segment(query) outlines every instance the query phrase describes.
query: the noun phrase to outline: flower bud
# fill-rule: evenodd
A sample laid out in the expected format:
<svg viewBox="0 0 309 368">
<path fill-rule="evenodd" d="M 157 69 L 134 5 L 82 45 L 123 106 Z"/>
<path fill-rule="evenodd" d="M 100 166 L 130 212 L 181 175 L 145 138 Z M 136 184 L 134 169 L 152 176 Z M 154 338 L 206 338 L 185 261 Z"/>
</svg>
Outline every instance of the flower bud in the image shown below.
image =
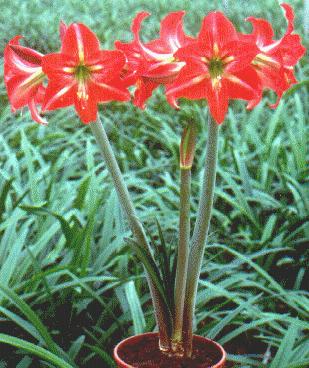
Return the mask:
<svg viewBox="0 0 309 368">
<path fill-rule="evenodd" d="M 193 163 L 195 148 L 195 143 L 197 131 L 196 127 L 194 123 L 189 123 L 184 129 L 180 145 L 180 168 L 185 170 L 187 169 L 191 169 Z"/>
</svg>

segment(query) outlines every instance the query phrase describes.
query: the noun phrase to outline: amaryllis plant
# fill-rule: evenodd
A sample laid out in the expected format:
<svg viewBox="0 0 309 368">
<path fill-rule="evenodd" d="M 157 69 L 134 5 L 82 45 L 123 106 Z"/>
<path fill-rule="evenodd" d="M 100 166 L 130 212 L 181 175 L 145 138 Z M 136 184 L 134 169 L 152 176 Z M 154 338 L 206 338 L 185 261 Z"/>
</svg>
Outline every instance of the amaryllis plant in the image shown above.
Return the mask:
<svg viewBox="0 0 309 368">
<path fill-rule="evenodd" d="M 140 36 L 142 21 L 150 15 L 145 12 L 138 13 L 132 23 L 133 41 L 126 43 L 115 41 L 116 50 L 101 50 L 98 38 L 84 23 L 60 24 L 61 51 L 45 55 L 19 44 L 22 36 L 16 36 L 7 44 L 4 54 L 4 77 L 9 99 L 13 112 L 25 106 L 29 107 L 33 120 L 41 124 L 47 124 L 46 115 L 48 111 L 73 105 L 82 122 L 89 125 L 95 137 L 113 181 L 133 236 L 128 242 L 144 265 L 151 293 L 159 334 L 160 349 L 170 355 L 191 357 L 192 353 L 193 325 L 194 308 L 198 283 L 211 216 L 214 194 L 219 126 L 225 119 L 231 99 L 240 99 L 246 101 L 248 110 L 254 108 L 260 101 L 265 89 L 275 91 L 278 100 L 269 106 L 276 107 L 285 91 L 296 82 L 294 67 L 305 52 L 299 36 L 294 33 L 294 14 L 290 5 L 282 4 L 288 24 L 286 32 L 281 39 L 275 40 L 272 25 L 265 20 L 252 17 L 247 18 L 252 25 L 252 33 L 242 34 L 222 12 L 211 12 L 204 17 L 199 33 L 196 37 L 185 35 L 182 22 L 185 11 L 169 13 L 161 22 L 159 38 L 144 43 Z M 154 89 L 164 85 L 167 101 L 175 109 L 174 114 L 181 108 L 180 98 L 192 100 L 206 100 L 209 109 L 208 130 L 204 177 L 200 192 L 200 199 L 194 227 L 191 233 L 190 218 L 191 168 L 193 164 L 195 143 L 198 134 L 196 126 L 192 122 L 185 127 L 180 144 L 180 200 L 178 246 L 175 251 L 176 267 L 172 267 L 166 253 L 163 254 L 163 262 L 158 262 L 142 224 L 138 217 L 114 155 L 107 135 L 98 115 L 98 104 L 113 101 L 130 101 L 129 87 L 134 91 L 133 104 L 143 109 Z"/>
</svg>

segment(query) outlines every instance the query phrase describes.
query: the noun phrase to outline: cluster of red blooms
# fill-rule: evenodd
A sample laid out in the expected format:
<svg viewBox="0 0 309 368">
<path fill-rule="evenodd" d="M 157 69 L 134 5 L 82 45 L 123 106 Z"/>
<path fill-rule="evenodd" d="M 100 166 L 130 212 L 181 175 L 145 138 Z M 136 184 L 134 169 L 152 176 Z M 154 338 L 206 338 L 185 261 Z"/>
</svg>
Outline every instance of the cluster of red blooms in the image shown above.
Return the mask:
<svg viewBox="0 0 309 368">
<path fill-rule="evenodd" d="M 287 31 L 281 39 L 273 40 L 274 34 L 271 24 L 265 20 L 252 17 L 247 18 L 254 26 L 251 34 L 238 33 L 232 23 L 220 12 L 211 12 L 203 20 L 200 32 L 196 38 L 188 36 L 184 33 L 182 23 L 183 11 L 170 13 L 161 21 L 160 38 L 146 43 L 141 41 L 139 34 L 142 20 L 150 14 L 143 12 L 137 14 L 132 25 L 133 41 L 129 43 L 115 42 L 116 51 L 100 50 L 99 42 L 95 34 L 83 24 L 75 23 L 68 26 L 61 22 L 60 35 L 62 44 L 60 52 L 44 55 L 19 44 L 20 36 L 14 37 L 5 48 L 4 59 L 4 75 L 9 98 L 13 111 L 28 105 L 33 119 L 42 124 L 46 124 L 46 120 L 40 115 L 46 111 L 73 105 L 84 124 L 96 120 L 99 102 L 130 100 L 129 86 L 135 85 L 134 104 L 141 108 L 145 108 L 145 103 L 157 86 L 164 85 L 168 102 L 174 107 L 178 107 L 177 99 L 182 97 L 190 99 L 207 99 L 212 117 L 219 123 L 223 121 L 228 108 L 229 99 L 240 99 L 248 101 L 247 107 L 251 109 L 259 103 L 264 89 L 271 89 L 279 96 L 273 107 L 277 106 L 283 93 L 296 81 L 293 68 L 305 52 L 299 35 L 294 34 L 294 12 L 288 4 L 282 4 L 288 23 Z M 41 113 L 37 112 L 41 105 Z"/>
</svg>

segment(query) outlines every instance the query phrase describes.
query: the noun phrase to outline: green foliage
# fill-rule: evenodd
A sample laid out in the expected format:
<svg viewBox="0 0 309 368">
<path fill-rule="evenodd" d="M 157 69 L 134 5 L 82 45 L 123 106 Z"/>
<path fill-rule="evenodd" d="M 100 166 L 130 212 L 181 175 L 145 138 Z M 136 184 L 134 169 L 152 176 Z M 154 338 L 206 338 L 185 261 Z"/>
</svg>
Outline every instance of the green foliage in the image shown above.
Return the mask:
<svg viewBox="0 0 309 368">
<path fill-rule="evenodd" d="M 124 242 L 130 235 L 109 177 L 89 128 L 78 121 L 72 109 L 65 109 L 49 115 L 49 127 L 42 127 L 32 122 L 28 113 L 12 115 L 7 102 L 3 81 L 0 76 L 0 325 L 1 367 L 74 367 L 113 366 L 111 356 L 113 345 L 130 334 L 153 330 L 155 322 L 142 266 Z M 206 249 L 197 301 L 196 332 L 222 342 L 229 353 L 231 367 L 299 368 L 308 366 L 307 320 L 309 311 L 308 294 L 305 290 L 307 273 L 309 231 L 308 150 L 308 58 L 304 58 L 297 69 L 297 75 L 302 84 L 291 89 L 275 112 L 266 105 L 275 98 L 270 93 L 261 104 L 251 112 L 246 111 L 243 102 L 232 103 L 227 119 L 220 130 L 219 161 L 215 202 L 209 244 Z M 191 211 L 196 211 L 207 137 L 205 104 L 182 101 L 180 111 L 171 110 L 161 93 L 156 93 L 143 112 L 128 104 L 111 104 L 101 108 L 102 117 L 139 214 L 149 231 L 154 257 L 163 271 L 159 276 L 163 287 L 172 295 L 175 268 L 171 254 L 177 241 L 179 184 L 178 150 L 182 128 L 189 121 L 195 121 L 199 129 L 192 179 L 193 194 Z M 15 0 L 9 3 L 0 1 L 0 55 L 5 43 L 16 34 L 24 34 L 25 43 L 43 52 L 56 51 L 60 44 L 57 32 L 60 14 L 65 22 L 82 21 L 97 32 L 104 47 L 112 47 L 115 39 L 130 40 L 130 21 L 136 12 L 143 9 L 152 12 L 152 18 L 145 21 L 145 39 L 158 32 L 158 20 L 169 11 L 186 8 L 185 26 L 192 34 L 196 34 L 200 20 L 207 11 L 223 7 L 221 1 L 137 1 L 36 1 L 24 2 Z M 268 0 L 257 2 L 230 2 L 228 14 L 241 30 L 251 28 L 242 20 L 250 15 L 267 17 L 275 26 L 278 34 L 282 34 L 286 27 L 277 2 Z M 297 10 L 296 25 L 302 35 L 302 0 L 291 1 Z"/>
</svg>

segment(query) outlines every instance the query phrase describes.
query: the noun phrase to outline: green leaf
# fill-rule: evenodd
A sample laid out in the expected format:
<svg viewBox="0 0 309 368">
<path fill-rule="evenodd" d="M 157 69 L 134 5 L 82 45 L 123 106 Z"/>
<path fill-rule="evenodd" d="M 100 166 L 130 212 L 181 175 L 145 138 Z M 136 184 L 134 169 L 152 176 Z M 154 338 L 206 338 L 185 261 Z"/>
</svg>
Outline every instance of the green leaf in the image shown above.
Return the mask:
<svg viewBox="0 0 309 368">
<path fill-rule="evenodd" d="M 125 292 L 128 303 L 133 321 L 134 333 L 136 335 L 145 332 L 146 323 L 145 320 L 143 312 L 141 307 L 140 300 L 137 294 L 135 286 L 134 281 L 129 281 L 125 286 Z"/>
<path fill-rule="evenodd" d="M 296 92 L 301 88 L 305 86 L 309 86 L 309 79 L 302 81 L 298 83 L 292 87 L 287 90 L 284 94 L 283 97 L 284 99 L 287 98 Z"/>
<path fill-rule="evenodd" d="M 292 323 L 286 333 L 273 360 L 272 360 L 271 364 L 269 368 L 281 368 L 285 366 L 290 360 L 295 342 L 298 335 L 298 327 Z"/>
<path fill-rule="evenodd" d="M 9 345 L 14 346 L 30 353 L 37 356 L 42 359 L 53 364 L 57 367 L 62 368 L 75 368 L 56 355 L 45 349 L 39 346 L 18 338 L 5 334 L 0 333 L 0 343 L 8 344 Z"/>
<path fill-rule="evenodd" d="M 18 307 L 19 310 L 24 314 L 41 336 L 49 350 L 55 354 L 65 356 L 63 357 L 68 358 L 66 354 L 53 340 L 47 329 L 42 322 L 35 312 L 29 307 L 27 303 L 22 300 L 15 292 L 0 284 L 0 293 L 1 293 Z"/>
<path fill-rule="evenodd" d="M 83 346 L 85 339 L 85 335 L 81 335 L 73 342 L 68 352 L 68 354 L 72 360 L 76 360 L 75 359 L 79 353 Z"/>
<path fill-rule="evenodd" d="M 160 276 L 160 272 L 152 257 L 150 253 L 139 245 L 134 240 L 126 238 L 126 242 L 135 252 L 137 256 L 140 260 L 144 266 L 161 297 L 165 304 L 167 310 L 170 315 L 171 313 L 170 306 L 166 297 L 166 291 L 164 288 L 164 283 Z"/>
<path fill-rule="evenodd" d="M 108 353 L 97 346 L 94 346 L 89 344 L 85 344 L 86 348 L 87 347 L 100 357 L 106 365 L 106 367 L 114 368 L 116 365 L 115 363 Z"/>
<path fill-rule="evenodd" d="M 73 203 L 73 208 L 78 208 L 76 209 L 82 210 L 84 205 L 85 200 L 89 187 L 89 185 L 91 181 L 91 176 L 86 176 L 82 181 L 78 189 L 78 191 Z"/>
<path fill-rule="evenodd" d="M 241 303 L 237 308 L 231 311 L 221 320 L 216 324 L 214 328 L 213 328 L 207 333 L 207 337 L 211 339 L 215 339 L 216 336 L 220 333 L 223 328 L 230 324 L 231 321 L 241 312 L 257 301 L 261 297 L 262 293 L 258 295 L 251 298 L 246 302 L 245 303 Z"/>
<path fill-rule="evenodd" d="M 34 206 L 28 205 L 20 205 L 19 207 L 24 210 L 28 212 L 32 213 L 36 215 L 50 215 L 54 217 L 59 221 L 64 235 L 68 243 L 70 243 L 72 239 L 72 234 L 71 227 L 68 221 L 62 216 L 57 213 L 47 209 L 47 208 L 44 207 L 47 205 L 47 202 L 43 202 L 42 204 Z"/>
<path fill-rule="evenodd" d="M 0 224 L 5 211 L 5 205 L 6 199 L 10 190 L 12 186 L 12 184 L 15 178 L 13 177 L 12 177 L 8 180 L 6 180 L 4 185 L 3 186 L 0 197 Z"/>
</svg>

